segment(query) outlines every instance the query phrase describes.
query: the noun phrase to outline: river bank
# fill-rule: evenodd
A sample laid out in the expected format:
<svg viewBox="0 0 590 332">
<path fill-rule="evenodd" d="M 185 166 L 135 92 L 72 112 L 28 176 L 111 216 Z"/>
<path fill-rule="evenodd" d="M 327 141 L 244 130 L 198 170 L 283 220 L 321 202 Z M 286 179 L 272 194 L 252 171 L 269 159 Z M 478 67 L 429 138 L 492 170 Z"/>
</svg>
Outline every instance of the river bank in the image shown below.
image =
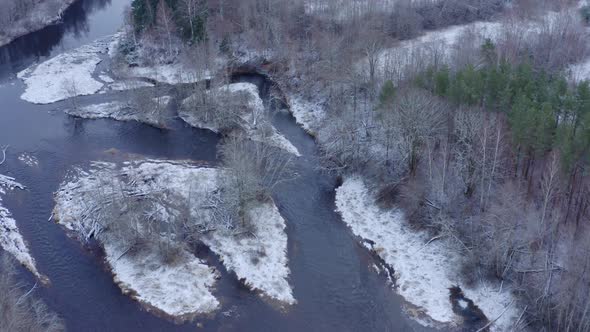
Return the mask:
<svg viewBox="0 0 590 332">
<path fill-rule="evenodd" d="M 14 22 L 8 27 L 3 28 L 0 33 L 0 47 L 4 46 L 10 43 L 14 40 L 20 37 L 42 29 L 50 25 L 59 23 L 64 13 L 76 0 L 48 0 L 35 5 L 33 9 L 26 13 L 26 17 Z"/>
<path fill-rule="evenodd" d="M 19 190 L 25 190 L 24 186 L 11 177 L 0 174 L 0 248 L 1 248 L 11 254 L 18 262 L 24 266 L 44 284 L 49 284 L 49 279 L 38 271 L 35 260 L 31 254 L 29 248 L 20 231 L 10 211 L 2 205 L 2 196 L 7 194 L 8 191 Z"/>
</svg>

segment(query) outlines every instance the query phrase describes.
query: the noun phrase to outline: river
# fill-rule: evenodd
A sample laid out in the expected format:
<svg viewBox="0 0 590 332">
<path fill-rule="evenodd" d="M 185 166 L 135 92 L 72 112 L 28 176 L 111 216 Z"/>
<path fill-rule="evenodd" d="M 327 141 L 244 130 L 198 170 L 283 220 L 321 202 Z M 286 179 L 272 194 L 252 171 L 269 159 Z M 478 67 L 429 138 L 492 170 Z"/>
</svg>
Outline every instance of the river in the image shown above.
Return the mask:
<svg viewBox="0 0 590 332">
<path fill-rule="evenodd" d="M 87 167 L 92 160 L 119 160 L 135 155 L 158 158 L 203 160 L 215 164 L 218 136 L 204 130 L 193 129 L 178 121 L 168 130 L 157 129 L 140 123 L 109 120 L 85 120 L 68 117 L 61 110 L 67 104 L 35 105 L 19 99 L 25 87 L 15 74 L 30 65 L 117 31 L 123 20 L 122 13 L 129 0 L 81 0 L 67 11 L 62 25 L 53 26 L 23 37 L 0 50 L 0 145 L 9 144 L 7 160 L 0 168 L 0 173 L 14 177 L 28 189 L 7 195 L 4 200 L 6 207 L 12 211 L 37 263 L 39 271 L 50 278 L 51 286 L 37 288 L 35 293 L 64 318 L 69 331 L 196 331 L 198 322 L 207 331 L 425 331 L 402 312 L 402 300 L 390 286 L 385 275 L 375 273 L 372 267 L 375 260 L 367 250 L 359 244 L 335 212 L 334 195 L 335 179 L 319 171 L 317 148 L 313 139 L 298 126 L 290 114 L 273 110 L 273 123 L 303 154 L 296 162 L 299 178 L 278 188 L 274 198 L 287 224 L 291 281 L 298 304 L 284 313 L 272 307 L 226 272 L 212 256 L 207 258 L 221 270 L 222 276 L 214 293 L 220 298 L 223 307 L 211 317 L 199 317 L 195 322 L 178 325 L 148 313 L 136 302 L 121 293 L 101 259 L 102 252 L 97 247 L 85 246 L 67 236 L 59 226 L 48 221 L 54 204 L 52 194 L 73 166 Z M 25 151 L 39 158 L 39 166 L 27 167 L 16 158 Z M 35 282 L 29 272 L 21 268 L 19 274 L 29 287 Z M 268 83 L 261 78 L 243 77 L 237 80 L 254 80 L 265 93 Z M 95 100 L 110 96 L 89 97 Z"/>
</svg>

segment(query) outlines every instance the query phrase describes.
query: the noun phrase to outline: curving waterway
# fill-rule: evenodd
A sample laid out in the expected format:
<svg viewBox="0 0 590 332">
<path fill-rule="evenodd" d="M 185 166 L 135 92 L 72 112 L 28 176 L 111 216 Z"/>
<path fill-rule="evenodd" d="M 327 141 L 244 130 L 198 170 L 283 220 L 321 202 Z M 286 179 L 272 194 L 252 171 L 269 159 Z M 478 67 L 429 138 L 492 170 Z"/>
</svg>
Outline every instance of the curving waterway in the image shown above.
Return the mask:
<svg viewBox="0 0 590 332">
<path fill-rule="evenodd" d="M 223 273 L 215 291 L 222 304 L 221 310 L 211 316 L 198 318 L 195 322 L 178 325 L 148 313 L 136 302 L 121 293 L 103 263 L 100 249 L 91 245 L 83 247 L 75 239 L 70 239 L 58 225 L 48 221 L 54 204 L 52 194 L 73 166 L 87 167 L 92 160 L 121 160 L 137 155 L 154 158 L 202 160 L 215 165 L 218 136 L 207 131 L 194 129 L 178 121 L 173 122 L 168 130 L 157 129 L 140 123 L 109 120 L 88 120 L 72 118 L 61 112 L 67 102 L 36 106 L 19 99 L 24 87 L 15 74 L 30 65 L 117 31 L 123 20 L 122 13 L 129 0 L 81 0 L 66 12 L 63 23 L 20 38 L 0 50 L 0 145 L 9 144 L 7 160 L 0 168 L 0 173 L 14 177 L 29 189 L 7 195 L 3 202 L 12 211 L 37 263 L 39 271 L 50 278 L 51 286 L 37 288 L 36 294 L 65 319 L 69 331 L 196 331 L 198 322 L 203 331 L 421 331 L 425 329 L 406 317 L 402 310 L 402 300 L 388 284 L 386 275 L 376 273 L 372 267 L 375 260 L 367 250 L 359 244 L 335 212 L 334 195 L 336 180 L 319 171 L 317 148 L 313 139 L 302 130 L 288 112 L 276 111 L 272 104 L 273 123 L 303 154 L 296 162 L 299 178 L 278 188 L 275 194 L 275 201 L 287 223 L 291 281 L 298 304 L 284 312 L 275 309 L 241 284 L 210 255 L 205 257 Z M 263 99 L 267 100 L 269 85 L 262 77 L 244 76 L 235 79 L 252 81 L 261 87 Z M 39 166 L 28 167 L 16 158 L 22 153 L 30 153 L 39 159 Z M 19 274 L 30 287 L 35 281 L 29 272 L 21 268 Z M 112 94 L 80 98 L 94 102 L 118 97 Z"/>
</svg>

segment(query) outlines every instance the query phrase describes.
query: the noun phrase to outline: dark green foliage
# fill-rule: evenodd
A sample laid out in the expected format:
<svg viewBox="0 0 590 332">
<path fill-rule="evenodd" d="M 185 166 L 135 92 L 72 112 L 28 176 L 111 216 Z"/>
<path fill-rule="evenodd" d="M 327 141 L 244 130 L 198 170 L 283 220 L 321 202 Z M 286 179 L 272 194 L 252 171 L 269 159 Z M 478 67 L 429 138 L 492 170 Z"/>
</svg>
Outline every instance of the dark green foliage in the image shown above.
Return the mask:
<svg viewBox="0 0 590 332">
<path fill-rule="evenodd" d="M 227 55 L 231 53 L 231 41 L 229 36 L 227 35 L 225 35 L 222 40 L 219 47 L 222 54 L 226 54 Z"/>
<path fill-rule="evenodd" d="M 513 141 L 520 153 L 532 158 L 557 148 L 562 155 L 564 169 L 569 169 L 575 163 L 588 158 L 590 145 L 590 84 L 585 81 L 571 87 L 562 75 L 547 73 L 543 71 L 536 71 L 529 64 L 511 65 L 501 59 L 497 60 L 494 46 L 489 40 L 482 47 L 482 56 L 485 65 L 478 67 L 468 66 L 451 73 L 448 68 L 426 70 L 417 80 L 417 84 L 437 95 L 449 98 L 454 103 L 482 107 L 487 110 L 506 113 L 511 128 Z"/>
<path fill-rule="evenodd" d="M 131 6 L 134 28 L 138 33 L 143 31 L 154 24 L 156 17 L 155 13 L 156 13 L 157 4 L 158 0 L 133 0 Z"/>
<path fill-rule="evenodd" d="M 207 4 L 205 0 L 198 3 L 198 8 L 193 15 L 193 17 L 189 17 L 186 10 L 181 5 L 181 1 L 177 0 L 163 0 L 172 11 L 175 23 L 178 29 L 177 33 L 185 40 L 190 41 L 203 41 L 206 37 L 207 11 Z M 133 0 L 131 4 L 134 28 L 136 32 L 140 33 L 154 26 L 157 22 L 157 11 L 159 0 Z"/>
<path fill-rule="evenodd" d="M 495 63 L 497 59 L 495 44 L 488 38 L 486 38 L 481 51 L 486 64 L 491 65 Z"/>
<path fill-rule="evenodd" d="M 388 106 L 392 104 L 395 98 L 396 90 L 394 85 L 392 81 L 391 80 L 387 80 L 382 87 L 381 91 L 379 95 L 379 103 L 380 107 L 378 108 L 383 108 Z"/>
<path fill-rule="evenodd" d="M 441 96 L 446 96 L 448 93 L 450 81 L 449 75 L 450 73 L 448 67 L 443 67 L 442 69 L 438 71 L 435 75 L 434 80 L 435 85 L 434 90 L 435 93 Z"/>
<path fill-rule="evenodd" d="M 581 15 L 583 20 L 585 23 L 586 24 L 590 24 L 590 5 L 584 5 L 580 10 Z"/>
</svg>

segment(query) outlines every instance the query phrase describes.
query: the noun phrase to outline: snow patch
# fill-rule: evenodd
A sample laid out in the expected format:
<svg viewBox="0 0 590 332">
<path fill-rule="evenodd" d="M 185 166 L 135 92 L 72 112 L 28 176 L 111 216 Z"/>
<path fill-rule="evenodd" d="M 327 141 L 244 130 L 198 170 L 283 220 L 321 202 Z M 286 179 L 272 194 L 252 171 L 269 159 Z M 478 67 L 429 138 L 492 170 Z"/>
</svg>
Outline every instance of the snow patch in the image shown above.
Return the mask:
<svg viewBox="0 0 590 332">
<path fill-rule="evenodd" d="M 47 104 L 77 96 L 94 94 L 102 88 L 103 84 L 92 77 L 97 65 L 101 62 L 100 54 L 106 52 L 108 43 L 112 37 L 107 37 L 65 53 L 60 54 L 55 57 L 36 65 L 34 65 L 18 73 L 17 77 L 23 80 L 26 86 L 25 92 L 21 95 L 21 99 L 38 104 Z"/>
<path fill-rule="evenodd" d="M 297 123 L 302 126 L 304 130 L 313 135 L 316 135 L 320 125 L 325 117 L 324 109 L 322 103 L 317 101 L 316 102 L 310 101 L 298 96 L 294 96 L 289 99 L 290 105 L 290 110 Z"/>
<path fill-rule="evenodd" d="M 287 235 L 285 231 L 286 224 L 275 205 L 271 203 L 265 203 L 249 211 L 250 217 L 254 224 L 256 237 L 239 237 L 225 234 L 221 232 L 214 232 L 203 240 L 205 244 L 209 246 L 213 252 L 219 255 L 227 269 L 235 272 L 239 279 L 244 279 L 246 285 L 253 289 L 259 290 L 272 299 L 291 305 L 296 304 L 288 279 L 290 273 L 287 256 Z"/>
<path fill-rule="evenodd" d="M 24 164 L 29 167 L 35 167 L 39 165 L 39 161 L 37 157 L 29 153 L 25 152 L 23 153 L 22 153 L 18 156 L 18 160 Z"/>
<path fill-rule="evenodd" d="M 18 189 L 24 190 L 26 188 L 21 184 L 16 182 L 14 178 L 0 174 L 0 246 L 6 251 L 15 257 L 17 261 L 28 269 L 41 281 L 45 283 L 49 282 L 48 278 L 38 272 L 34 258 L 31 255 L 29 249 L 16 224 L 9 210 L 2 206 L 2 196 L 6 194 L 7 191 Z"/>
<path fill-rule="evenodd" d="M 127 248 L 118 247 L 109 242 L 104 245 L 106 258 L 112 269 L 115 281 L 125 294 L 135 294 L 135 298 L 139 301 L 164 312 L 168 315 L 182 319 L 192 319 L 196 313 L 207 313 L 215 311 L 219 306 L 219 302 L 210 291 L 215 285 L 218 274 L 212 267 L 208 267 L 205 263 L 187 251 L 182 251 L 173 264 L 161 264 L 159 254 L 153 251 L 143 252 L 132 256 L 123 254 Z"/>
<path fill-rule="evenodd" d="M 109 118 L 121 121 L 136 121 L 149 124 L 158 127 L 162 127 L 163 117 L 161 112 L 165 111 L 166 107 L 171 100 L 171 96 L 164 96 L 157 98 L 152 98 L 153 105 L 160 105 L 155 107 L 153 112 L 140 109 L 126 102 L 116 101 L 109 102 L 84 106 L 73 109 L 66 109 L 65 113 L 69 115 L 89 119 Z"/>
<path fill-rule="evenodd" d="M 318 16 L 343 21 L 351 18 L 357 16 L 374 11 L 378 8 L 379 12 L 390 13 L 396 9 L 395 5 L 397 4 L 402 0 L 318 0 L 306 0 L 304 3 L 305 14 Z M 435 3 L 442 0 L 410 0 L 409 3 L 415 6 L 425 3 Z"/>
<path fill-rule="evenodd" d="M 590 58 L 583 62 L 576 64 L 573 65 L 569 67 L 568 71 L 570 79 L 574 82 L 580 82 L 586 80 L 590 80 Z"/>
<path fill-rule="evenodd" d="M 421 70 L 430 63 L 422 63 L 436 54 L 436 60 L 440 63 L 448 63 L 450 60 L 450 56 L 455 48 L 461 40 L 465 33 L 469 31 L 475 33 L 478 39 L 482 41 L 486 38 L 493 40 L 498 38 L 503 28 L 502 23 L 496 22 L 475 22 L 469 24 L 457 26 L 453 26 L 443 29 L 429 32 L 417 38 L 401 42 L 393 48 L 385 49 L 378 54 L 375 69 L 375 74 L 395 78 L 395 80 L 401 80 L 405 79 L 405 71 L 409 68 L 417 68 Z M 357 66 L 358 71 L 364 73 L 369 73 L 370 69 L 368 60 L 364 59 Z"/>
<path fill-rule="evenodd" d="M 208 71 L 200 71 L 190 67 L 185 66 L 179 63 L 175 63 L 173 64 L 156 65 L 147 67 L 132 67 L 127 69 L 126 75 L 130 77 L 148 79 L 156 81 L 161 83 L 172 84 L 193 83 L 212 78 Z"/>
<path fill-rule="evenodd" d="M 455 324 L 458 318 L 453 312 L 449 297 L 449 287 L 461 284 L 460 279 L 454 269 L 460 263 L 462 256 L 441 240 L 426 244 L 430 238 L 424 233 L 411 230 L 404 223 L 404 214 L 399 210 L 383 211 L 375 203 L 363 181 L 357 176 L 345 180 L 343 184 L 336 192 L 336 202 L 337 210 L 342 216 L 343 221 L 350 227 L 353 233 L 363 239 L 375 241 L 371 249 L 395 270 L 396 290 L 410 303 L 423 309 L 426 315 L 436 322 Z M 507 331 L 518 318 L 520 312 L 514 302 L 514 297 L 506 287 L 500 291 L 491 285 L 480 285 L 475 288 L 462 287 L 464 294 L 476 304 L 490 320 L 496 319 L 508 307 L 507 311 L 490 327 L 495 331 Z M 427 325 L 427 321 L 416 317 L 420 323 Z"/>
<path fill-rule="evenodd" d="M 152 87 L 155 85 L 154 84 L 147 82 L 139 80 L 122 80 L 124 81 L 120 81 L 114 82 L 108 86 L 109 89 L 115 91 L 120 91 L 131 90 L 146 87 Z"/>
<path fill-rule="evenodd" d="M 114 81 L 111 77 L 105 74 L 100 74 L 99 77 L 100 81 L 101 80 L 105 83 L 113 83 Z"/>
</svg>

